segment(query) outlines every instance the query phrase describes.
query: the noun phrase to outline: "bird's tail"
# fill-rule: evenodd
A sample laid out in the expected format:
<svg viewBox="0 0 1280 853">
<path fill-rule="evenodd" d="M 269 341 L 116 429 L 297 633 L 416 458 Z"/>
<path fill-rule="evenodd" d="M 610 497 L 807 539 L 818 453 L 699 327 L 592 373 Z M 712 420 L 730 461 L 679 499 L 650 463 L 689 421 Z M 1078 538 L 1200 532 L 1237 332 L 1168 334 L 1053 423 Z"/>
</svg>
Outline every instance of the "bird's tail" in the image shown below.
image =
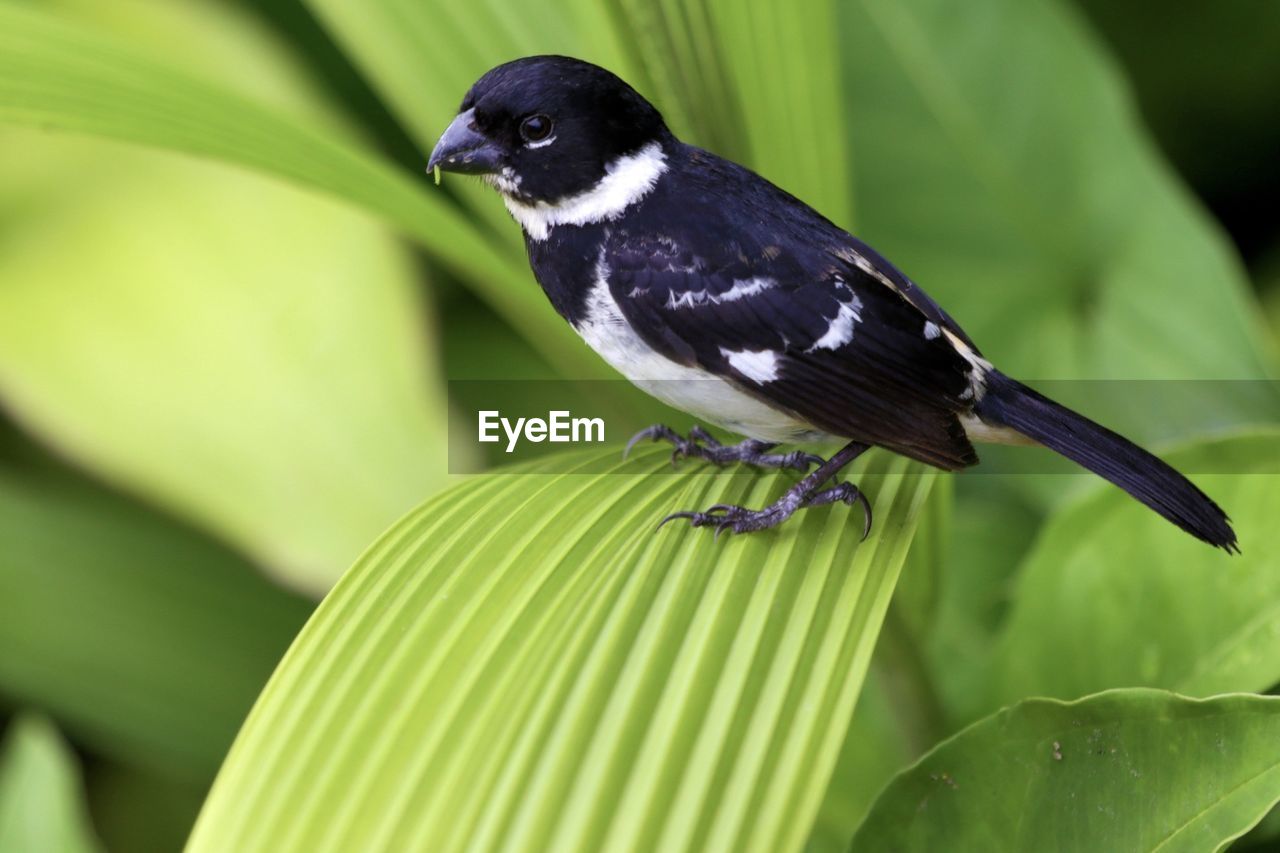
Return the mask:
<svg viewBox="0 0 1280 853">
<path fill-rule="evenodd" d="M 1079 464 L 1118 486 L 1174 524 L 1201 540 L 1230 552 L 1239 550 L 1235 535 L 1224 512 L 1206 495 L 1175 469 L 1123 437 L 1072 411 L 992 369 L 986 376 L 986 391 L 974 411 L 984 422 L 1010 428 Z"/>
</svg>

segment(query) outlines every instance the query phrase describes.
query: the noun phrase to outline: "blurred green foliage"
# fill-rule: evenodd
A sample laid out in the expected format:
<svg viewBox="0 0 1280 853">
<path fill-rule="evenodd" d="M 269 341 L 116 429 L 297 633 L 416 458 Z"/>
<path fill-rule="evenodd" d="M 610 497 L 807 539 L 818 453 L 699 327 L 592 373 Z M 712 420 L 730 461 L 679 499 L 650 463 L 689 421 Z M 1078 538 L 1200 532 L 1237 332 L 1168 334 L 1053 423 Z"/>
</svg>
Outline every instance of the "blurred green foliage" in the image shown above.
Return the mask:
<svg viewBox="0 0 1280 853">
<path fill-rule="evenodd" d="M 681 136 L 750 165 L 880 248 L 940 300 L 1005 370 L 1029 379 L 1250 379 L 1249 391 L 1149 417 L 1118 396 L 1084 401 L 1089 413 L 1147 440 L 1177 443 L 1171 459 L 1206 469 L 1274 471 L 1280 398 L 1273 390 L 1280 311 L 1279 12 L 1253 0 L 1163 9 L 1094 0 L 816 0 L 792 6 L 755 0 L 532 0 L 453 5 L 434 0 L 0 0 L 0 528 L 0 709 L 14 713 L 0 770 L 0 846 L 39 849 L 169 849 L 178 845 L 247 711 L 316 601 L 374 538 L 419 501 L 446 488 L 447 379 L 610 376 L 550 309 L 525 270 L 517 231 L 494 196 L 464 179 L 431 187 L 419 167 L 470 82 L 495 63 L 529 53 L 566 52 L 610 66 L 655 100 Z M 1235 782 L 1195 704 L 1138 689 L 1265 692 L 1278 682 L 1275 475 L 1253 473 L 1197 477 L 1234 515 L 1245 556 L 1226 561 L 1088 478 L 964 476 L 941 481 L 904 529 L 919 526 L 895 597 L 850 595 L 831 612 L 859 629 L 837 638 L 822 607 L 786 626 L 766 618 L 823 576 L 795 531 L 771 544 L 640 537 L 640 514 L 689 489 L 729 488 L 763 496 L 772 478 L 657 479 L 633 506 L 607 502 L 609 481 L 488 478 L 453 487 L 432 505 L 470 508 L 453 532 L 403 524 L 425 557 L 373 551 L 314 626 L 265 698 L 201 831 L 206 842 L 252 818 L 259 841 L 313 838 L 349 811 L 325 807 L 334 778 L 403 799 L 416 790 L 367 730 L 307 719 L 308 701 L 360 707 L 363 684 L 383 690 L 364 727 L 398 719 L 402 738 L 449 742 L 451 799 L 430 799 L 429 815 L 479 813 L 469 785 L 502 779 L 505 796 L 475 827 L 531 826 L 525 838 L 602 838 L 627 826 L 648 839 L 720 840 L 749 825 L 784 848 L 845 849 L 862 822 L 869 849 L 941 837 L 958 850 L 1013 844 L 987 822 L 986 781 L 1043 792 L 1025 803 L 1038 816 L 1086 791 L 1112 812 L 1076 845 L 1097 850 L 1182 819 L 1186 799 L 1160 792 L 1138 809 L 1054 752 L 1046 718 L 1075 713 L 1149 757 L 1147 778 L 1201 768 L 1200 790 L 1227 819 L 1197 822 L 1199 850 L 1230 842 L 1280 795 L 1262 698 L 1223 703 L 1216 736 L 1259 761 L 1259 780 L 1243 802 L 1215 796 Z M 504 618 L 492 584 L 527 602 L 573 577 L 559 613 L 644 615 L 598 597 L 670 572 L 690 599 L 654 607 L 669 633 L 634 633 L 590 685 L 554 626 L 497 634 L 548 680 L 486 666 L 484 618 Z M 464 650 L 419 695 L 406 692 L 421 662 L 371 615 L 438 571 L 464 579 L 449 608 L 434 599 L 397 617 L 396 629 Z M 253 748 L 284 732 L 293 787 L 258 805 L 295 818 L 260 823 L 235 779 L 269 785 Z M 892 776 L 964 725 L 1033 694 L 1070 700 L 1106 688 L 1128 688 L 1074 705 L 1025 701 L 946 742 L 877 797 Z M 787 686 L 824 660 L 814 688 L 836 715 L 820 722 L 796 714 Z M 871 560 L 816 515 L 802 526 L 822 554 Z M 534 530 L 486 517 L 562 504 L 569 514 Z M 910 825 L 922 789 L 949 797 L 963 769 L 962 798 Z M 559 795 L 598 777 L 613 791 L 570 810 Z M 813 736 L 792 751 L 761 733 L 773 718 Z M 602 755 L 630 754 L 645 735 L 640 776 L 626 781 Z M 845 680 L 804 640 L 811 634 L 853 660 Z M 589 716 L 623 694 L 657 718 Z M 853 697 L 886 606 L 885 628 L 850 724 Z M 446 714 L 459 690 L 485 714 L 470 723 Z M 543 729 L 500 712 L 541 703 Z M 503 738 L 528 744 L 523 764 L 504 765 Z M 602 616 L 574 641 L 592 649 L 609 623 Z M 626 654 L 647 650 L 640 681 L 627 681 Z M 391 834 L 391 812 L 368 812 L 367 828 Z M 593 544 L 614 515 L 630 529 Z M 375 596 L 360 577 L 397 578 Z M 396 654 L 403 680 L 375 669 Z M 1187 747 L 1161 759 L 1153 738 Z M 351 666 L 326 681 L 335 654 Z"/>
<path fill-rule="evenodd" d="M 62 851 L 66 853 L 90 853 L 101 849 L 89 825 L 80 793 L 80 781 L 75 757 L 52 724 L 39 716 L 22 716 L 13 721 L 0 749 L 0 849 L 8 851 Z"/>
</svg>

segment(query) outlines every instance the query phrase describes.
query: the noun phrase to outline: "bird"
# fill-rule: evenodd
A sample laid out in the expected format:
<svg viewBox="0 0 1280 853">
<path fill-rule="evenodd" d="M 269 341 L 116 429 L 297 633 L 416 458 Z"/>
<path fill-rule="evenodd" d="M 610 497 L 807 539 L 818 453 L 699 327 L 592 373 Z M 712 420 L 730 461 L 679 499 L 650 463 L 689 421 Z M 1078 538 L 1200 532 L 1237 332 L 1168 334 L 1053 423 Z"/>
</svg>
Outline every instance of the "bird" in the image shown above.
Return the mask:
<svg viewBox="0 0 1280 853">
<path fill-rule="evenodd" d="M 582 60 L 545 54 L 494 66 L 474 83 L 429 156 L 427 170 L 477 176 L 497 191 L 523 234 L 531 271 L 554 308 L 604 360 L 642 390 L 700 420 L 744 437 L 738 444 L 723 444 L 699 425 L 687 435 L 655 424 L 631 439 L 670 442 L 675 456 L 804 472 L 776 501 L 760 508 L 724 504 L 672 513 L 662 523 L 678 519 L 719 532 L 748 533 L 774 528 L 802 509 L 837 503 L 862 506 L 865 536 L 871 525 L 871 504 L 854 483 L 835 481 L 842 468 L 875 446 L 951 472 L 979 463 L 974 442 L 1042 445 L 1108 480 L 1189 534 L 1228 553 L 1240 550 L 1229 519 L 1220 507 L 1174 468 L 1132 442 L 998 371 L 952 317 L 888 259 L 802 201 L 749 169 L 676 138 L 655 106 L 613 72 Z M 843 444 L 829 459 L 804 451 L 778 452 L 779 446 L 835 440 Z"/>
</svg>

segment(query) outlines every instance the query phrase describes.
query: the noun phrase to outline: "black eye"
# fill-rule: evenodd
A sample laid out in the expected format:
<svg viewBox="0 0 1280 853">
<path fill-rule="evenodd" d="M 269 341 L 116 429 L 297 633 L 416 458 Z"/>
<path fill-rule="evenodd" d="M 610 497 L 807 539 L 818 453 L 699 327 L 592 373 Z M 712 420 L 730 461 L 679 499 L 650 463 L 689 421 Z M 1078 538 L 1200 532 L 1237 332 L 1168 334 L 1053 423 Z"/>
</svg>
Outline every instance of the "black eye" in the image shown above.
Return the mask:
<svg viewBox="0 0 1280 853">
<path fill-rule="evenodd" d="M 520 135 L 527 142 L 537 142 L 545 139 L 550 135 L 553 123 L 549 116 L 538 114 L 525 118 L 520 125 Z"/>
</svg>

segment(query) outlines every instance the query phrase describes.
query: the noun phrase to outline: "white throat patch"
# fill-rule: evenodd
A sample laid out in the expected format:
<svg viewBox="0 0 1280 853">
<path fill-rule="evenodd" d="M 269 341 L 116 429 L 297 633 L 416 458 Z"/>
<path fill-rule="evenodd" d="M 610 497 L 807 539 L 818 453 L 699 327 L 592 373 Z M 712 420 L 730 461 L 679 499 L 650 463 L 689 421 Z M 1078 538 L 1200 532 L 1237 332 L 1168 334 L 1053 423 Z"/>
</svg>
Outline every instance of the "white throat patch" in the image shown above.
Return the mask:
<svg viewBox="0 0 1280 853">
<path fill-rule="evenodd" d="M 666 157 L 659 142 L 653 142 L 632 154 L 620 157 L 608 164 L 604 177 L 592 188 L 552 204 L 541 202 L 527 204 L 504 194 L 504 201 L 510 213 L 534 241 L 545 240 L 554 226 L 563 224 L 586 225 L 614 219 L 651 191 L 658 179 L 667 170 Z"/>
</svg>

